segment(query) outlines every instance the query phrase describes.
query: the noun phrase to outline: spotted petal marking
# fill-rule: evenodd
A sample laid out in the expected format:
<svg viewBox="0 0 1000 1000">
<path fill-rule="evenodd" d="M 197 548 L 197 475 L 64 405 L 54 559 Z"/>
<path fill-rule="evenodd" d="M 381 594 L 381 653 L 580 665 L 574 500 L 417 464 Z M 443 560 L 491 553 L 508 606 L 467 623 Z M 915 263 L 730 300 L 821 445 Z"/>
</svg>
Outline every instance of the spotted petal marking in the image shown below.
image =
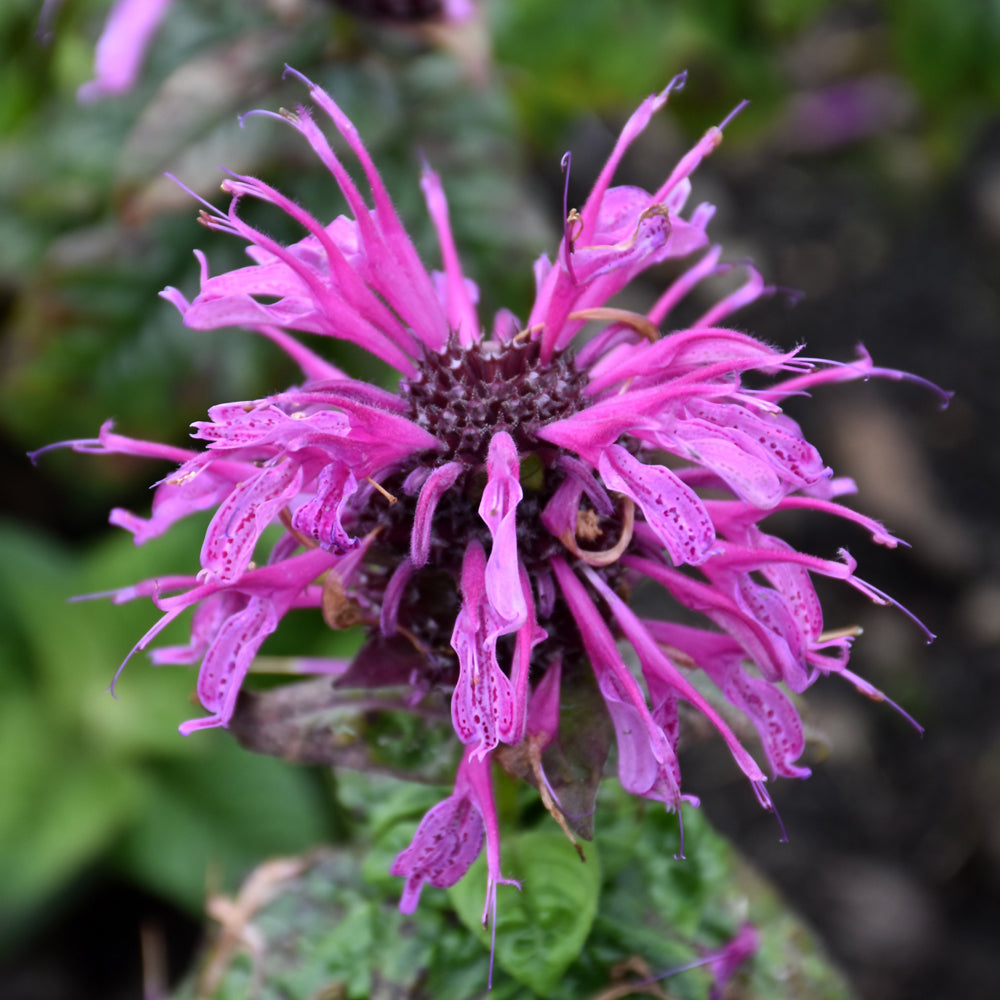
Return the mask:
<svg viewBox="0 0 1000 1000">
<path fill-rule="evenodd" d="M 264 469 L 257 475 L 236 487 L 219 507 L 207 531 L 201 554 L 202 567 L 222 582 L 233 582 L 247 569 L 260 535 L 289 501 L 299 493 L 302 481 L 302 468 L 292 461 L 285 461 Z"/>
<path fill-rule="evenodd" d="M 723 689 L 724 696 L 735 706 L 742 709 L 755 725 L 768 760 L 776 774 L 788 777 L 807 777 L 810 773 L 809 768 L 798 766 L 794 763 L 804 751 L 805 743 L 802 723 L 792 703 L 780 689 L 760 678 L 748 676 L 742 669 L 736 668 Z"/>
<path fill-rule="evenodd" d="M 416 910 L 424 882 L 439 888 L 446 888 L 456 883 L 480 854 L 485 840 L 485 828 L 479 809 L 466 795 L 455 793 L 429 810 L 419 824 L 411 844 L 396 857 L 390 869 L 392 875 L 405 877 L 407 881 L 400 902 L 401 913 L 410 914 Z"/>
<path fill-rule="evenodd" d="M 487 467 L 488 479 L 479 507 L 479 513 L 491 532 L 493 542 L 485 571 L 485 589 L 491 606 L 505 623 L 505 632 L 518 628 L 525 622 L 527 611 L 520 581 L 516 529 L 516 508 L 523 495 L 519 480 L 519 467 L 516 447 L 509 433 L 501 432 L 493 436 L 489 447 Z"/>
<path fill-rule="evenodd" d="M 197 691 L 200 702 L 214 715 L 185 722 L 180 728 L 182 736 L 198 729 L 227 725 L 234 709 L 240 686 L 261 644 L 276 629 L 279 618 L 272 601 L 259 597 L 251 597 L 243 610 L 233 615 L 225 622 L 206 654 L 199 673 Z"/>
<path fill-rule="evenodd" d="M 303 534 L 316 539 L 325 550 L 338 554 L 343 553 L 359 544 L 358 539 L 348 534 L 343 525 L 342 520 L 346 505 L 357 490 L 357 479 L 348 467 L 339 463 L 330 463 L 323 468 L 318 478 L 315 496 L 300 506 L 292 518 L 293 526 Z"/>
<path fill-rule="evenodd" d="M 494 612 L 486 595 L 485 580 L 485 556 L 478 542 L 472 542 L 466 550 L 462 574 L 462 607 L 457 617 L 451 643 L 459 659 L 459 675 L 452 697 L 452 721 L 459 739 L 467 745 L 479 741 L 473 752 L 481 759 L 498 745 L 503 734 L 513 732 L 515 723 L 514 693 L 509 679 L 499 667 L 496 654 L 496 638 L 504 629 L 504 624 Z"/>
<path fill-rule="evenodd" d="M 675 565 L 686 563 L 697 564 L 705 560 L 715 541 L 715 529 L 712 521 L 699 497 L 670 470 L 662 466 L 645 466 L 620 445 L 610 445 L 601 452 L 598 469 L 605 486 L 629 497 L 640 507 L 647 522 L 665 547 Z"/>
</svg>

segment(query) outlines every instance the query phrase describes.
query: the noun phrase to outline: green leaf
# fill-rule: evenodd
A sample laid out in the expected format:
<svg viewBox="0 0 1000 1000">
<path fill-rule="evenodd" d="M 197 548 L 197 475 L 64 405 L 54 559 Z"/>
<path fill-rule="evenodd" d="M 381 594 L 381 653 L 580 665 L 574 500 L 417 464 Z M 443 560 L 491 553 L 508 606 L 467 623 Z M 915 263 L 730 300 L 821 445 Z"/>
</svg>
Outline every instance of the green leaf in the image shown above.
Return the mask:
<svg viewBox="0 0 1000 1000">
<path fill-rule="evenodd" d="M 559 833 L 536 831 L 505 839 L 503 846 L 504 874 L 516 877 L 521 884 L 521 892 L 502 887 L 498 891 L 496 927 L 496 963 L 519 982 L 544 996 L 549 994 L 580 951 L 594 921 L 600 890 L 601 878 L 596 847 L 587 849 L 587 860 L 584 864 L 565 837 Z M 485 859 L 481 857 L 461 882 L 448 891 L 462 922 L 488 944 L 492 931 L 482 926 L 483 894 L 487 871 Z"/>
</svg>

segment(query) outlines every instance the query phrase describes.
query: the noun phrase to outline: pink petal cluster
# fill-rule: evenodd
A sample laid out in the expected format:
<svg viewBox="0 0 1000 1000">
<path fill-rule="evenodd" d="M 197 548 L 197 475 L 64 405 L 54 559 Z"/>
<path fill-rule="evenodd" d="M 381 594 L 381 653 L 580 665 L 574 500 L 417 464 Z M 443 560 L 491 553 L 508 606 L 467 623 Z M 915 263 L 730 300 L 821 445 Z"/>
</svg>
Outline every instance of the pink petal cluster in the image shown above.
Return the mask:
<svg viewBox="0 0 1000 1000">
<path fill-rule="evenodd" d="M 422 185 L 441 248 L 442 270 L 427 273 L 355 128 L 327 93 L 306 81 L 313 103 L 340 133 L 365 178 L 360 187 L 306 108 L 280 115 L 311 146 L 342 192 L 348 212 L 324 224 L 265 182 L 234 174 L 222 186 L 233 198 L 225 213 L 207 205 L 201 221 L 246 241 L 249 265 L 213 276 L 202 254 L 200 290 L 192 301 L 172 287 L 163 293 L 193 330 L 241 325 L 268 337 L 300 364 L 303 383 L 268 398 L 218 405 L 194 429 L 192 450 L 136 441 L 104 427 L 96 440 L 69 442 L 77 450 L 162 458 L 177 466 L 157 487 L 147 519 L 116 509 L 110 518 L 144 542 L 196 511 L 213 510 L 196 576 L 151 581 L 117 592 L 116 600 L 152 596 L 164 617 L 136 646 L 147 646 L 166 622 L 194 606 L 191 643 L 156 653 L 161 662 L 200 663 L 198 696 L 209 715 L 184 724 L 182 731 L 229 724 L 246 671 L 263 642 L 291 608 L 320 607 L 331 584 L 355 602 L 370 637 L 401 637 L 419 654 L 410 679 L 415 699 L 441 685 L 451 692 L 453 728 L 464 749 L 453 794 L 429 812 L 392 870 L 407 880 L 401 907 L 412 911 L 424 883 L 447 887 L 463 875 L 485 842 L 489 864 L 488 913 L 503 878 L 489 764 L 500 746 L 558 741 L 560 685 L 591 671 L 616 733 L 618 775 L 625 789 L 678 810 L 686 800 L 678 758 L 679 704 L 684 701 L 712 723 L 765 807 L 767 775 L 698 681 L 703 678 L 757 730 L 770 776 L 805 777 L 803 725 L 786 691 L 801 692 L 822 675 L 839 675 L 873 698 L 883 696 L 847 668 L 851 630 L 826 632 L 814 577 L 840 579 L 880 604 L 890 599 L 860 579 L 846 551 L 833 559 L 799 552 L 761 526 L 773 514 L 793 508 L 853 520 L 885 546 L 898 544 L 880 525 L 837 502 L 854 485 L 833 475 L 780 404 L 830 382 L 903 374 L 875 367 L 865 352 L 848 365 L 809 360 L 722 325 L 734 311 L 767 291 L 757 271 L 689 326 L 671 327 L 671 312 L 699 283 L 725 269 L 705 230 L 715 209 L 706 203 L 686 211 L 692 170 L 721 142 L 721 129 L 711 127 L 654 192 L 611 183 L 627 147 L 684 81 L 679 78 L 632 114 L 580 212 L 571 212 L 555 260 L 538 259 L 536 303 L 523 325 L 503 310 L 486 330 L 477 315 L 477 287 L 462 273 L 440 179 L 425 168 Z M 355 380 L 301 344 L 289 331 L 342 339 L 362 346 L 400 374 L 397 393 Z M 641 314 L 608 305 L 617 293 L 654 264 L 699 255 Z M 250 225 L 239 212 L 245 198 L 278 206 L 302 227 L 303 239 L 287 247 Z M 664 616 L 646 619 L 629 607 L 628 592 L 642 578 L 661 586 Z M 262 554 L 264 531 L 278 526 L 278 539 Z"/>
</svg>

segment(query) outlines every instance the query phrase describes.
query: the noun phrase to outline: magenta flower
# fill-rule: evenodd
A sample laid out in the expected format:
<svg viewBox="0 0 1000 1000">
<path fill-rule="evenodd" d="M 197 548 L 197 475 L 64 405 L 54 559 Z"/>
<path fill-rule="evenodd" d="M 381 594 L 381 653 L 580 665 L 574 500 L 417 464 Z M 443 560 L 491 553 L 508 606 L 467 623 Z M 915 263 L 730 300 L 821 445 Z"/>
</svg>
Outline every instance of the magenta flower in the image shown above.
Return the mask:
<svg viewBox="0 0 1000 1000">
<path fill-rule="evenodd" d="M 185 449 L 122 438 L 106 424 L 97 439 L 68 442 L 78 450 L 160 457 L 178 466 L 157 487 L 148 519 L 116 509 L 110 517 L 142 543 L 195 511 L 213 510 L 196 576 L 148 581 L 115 593 L 117 601 L 150 595 L 164 616 L 136 645 L 144 649 L 167 622 L 194 606 L 190 644 L 154 653 L 159 662 L 200 663 L 198 695 L 208 715 L 183 724 L 182 731 L 229 724 L 241 684 L 261 644 L 291 608 L 318 607 L 334 626 L 346 607 L 373 643 L 398 642 L 409 650 L 412 699 L 442 687 L 451 693 L 453 728 L 464 749 L 453 795 L 428 813 L 392 870 L 407 879 L 401 907 L 412 911 L 424 883 L 450 886 L 487 844 L 489 912 L 502 876 L 489 764 L 498 748 L 526 743 L 539 753 L 558 738 L 560 685 L 592 671 L 616 734 L 618 775 L 625 789 L 679 811 L 686 795 L 678 762 L 678 702 L 685 701 L 711 721 L 766 808 L 766 775 L 704 692 L 699 675 L 757 729 L 771 775 L 802 777 L 803 729 L 786 689 L 800 693 L 822 675 L 839 675 L 873 698 L 883 697 L 847 668 L 851 630 L 826 632 L 812 580 L 816 575 L 840 579 L 882 605 L 890 599 L 857 577 L 847 552 L 832 560 L 796 551 L 760 526 L 779 510 L 800 509 L 854 520 L 890 548 L 898 541 L 878 524 L 837 502 L 854 484 L 835 478 L 780 403 L 828 382 L 903 374 L 874 367 L 866 353 L 847 365 L 804 359 L 721 325 L 734 311 L 767 291 L 753 267 L 742 285 L 685 329 L 670 326 L 671 311 L 698 283 L 724 269 L 706 234 L 711 204 L 685 211 L 693 169 L 721 142 L 721 129 L 711 127 L 654 192 L 611 183 L 626 148 L 684 81 L 682 76 L 632 114 L 582 209 L 569 213 L 557 257 L 536 262 L 537 296 L 525 324 L 503 310 L 486 329 L 477 314 L 477 288 L 461 271 L 440 179 L 427 167 L 421 183 L 440 243 L 443 270 L 427 273 L 354 126 L 325 92 L 307 82 L 313 102 L 334 125 L 361 166 L 367 190 L 358 187 L 308 110 L 280 115 L 308 142 L 342 191 L 349 212 L 325 224 L 260 180 L 234 174 L 222 186 L 233 198 L 226 213 L 207 206 L 203 224 L 246 240 L 250 265 L 213 277 L 201 253 L 201 290 L 191 302 L 172 287 L 163 293 L 193 330 L 242 325 L 278 343 L 302 368 L 303 384 L 267 398 L 219 405 L 193 431 L 200 448 Z M 303 346 L 288 330 L 339 338 L 360 345 L 400 373 L 396 392 L 353 379 Z M 701 254 L 642 314 L 609 306 L 616 293 L 653 265 Z M 292 246 L 281 245 L 242 219 L 239 204 L 248 197 L 279 207 L 301 226 L 305 236 Z M 663 618 L 645 619 L 629 607 L 628 591 L 643 578 L 660 585 L 665 598 Z M 366 656 L 364 671 L 341 662 L 315 666 L 356 683 L 385 684 L 379 657 Z M 268 527 L 280 529 L 268 553 L 260 550 Z"/>
</svg>

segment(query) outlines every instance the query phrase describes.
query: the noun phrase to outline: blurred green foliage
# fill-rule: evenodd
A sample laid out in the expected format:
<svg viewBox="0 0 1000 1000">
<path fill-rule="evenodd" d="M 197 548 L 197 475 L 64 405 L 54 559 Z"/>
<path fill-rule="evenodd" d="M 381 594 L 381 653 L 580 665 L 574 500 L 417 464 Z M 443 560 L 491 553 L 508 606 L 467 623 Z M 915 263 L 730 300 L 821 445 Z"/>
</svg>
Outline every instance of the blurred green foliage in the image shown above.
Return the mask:
<svg viewBox="0 0 1000 1000">
<path fill-rule="evenodd" d="M 114 699 L 106 690 L 117 665 L 158 614 L 147 604 L 115 606 L 105 601 L 66 603 L 68 598 L 103 586 L 190 566 L 187 552 L 197 547 L 196 525 L 181 525 L 177 536 L 136 551 L 130 540 L 118 534 L 81 557 L 25 528 L 6 523 L 0 525 L 0 695 L 0 802 L 0 950 L 7 949 L 30 928 L 46 900 L 93 862 L 102 861 L 118 873 L 196 913 L 200 909 L 210 868 L 227 885 L 267 853 L 305 849 L 334 833 L 320 783 L 312 773 L 242 751 L 223 733 L 207 733 L 186 741 L 177 734 L 177 724 L 200 711 L 189 699 L 194 676 L 185 668 L 150 669 L 141 655 L 121 676 Z M 183 630 L 174 628 L 164 640 L 184 642 Z"/>
</svg>

